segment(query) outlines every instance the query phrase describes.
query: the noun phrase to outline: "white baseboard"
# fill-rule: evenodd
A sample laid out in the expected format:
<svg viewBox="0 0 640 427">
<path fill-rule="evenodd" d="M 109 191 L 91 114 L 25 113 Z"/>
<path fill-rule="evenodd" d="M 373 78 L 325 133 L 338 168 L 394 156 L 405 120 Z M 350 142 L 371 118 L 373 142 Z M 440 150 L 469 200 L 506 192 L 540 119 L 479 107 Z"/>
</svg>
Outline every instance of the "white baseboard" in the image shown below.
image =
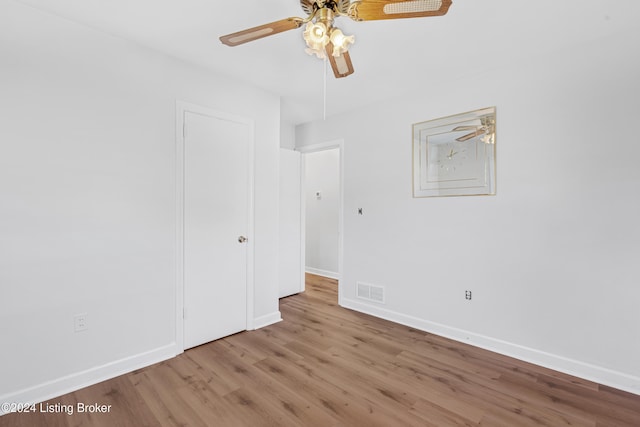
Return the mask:
<svg viewBox="0 0 640 427">
<path fill-rule="evenodd" d="M 305 266 L 305 271 L 308 273 L 325 277 L 338 280 L 340 279 L 340 274 L 336 272 L 333 272 L 325 270 Z"/>
<path fill-rule="evenodd" d="M 548 353 L 527 347 L 425 320 L 354 300 L 341 297 L 339 303 L 343 307 L 371 315 L 437 335 L 485 349 L 544 367 L 635 394 L 640 395 L 640 377 L 638 377 L 587 363 Z"/>
<path fill-rule="evenodd" d="M 276 311 L 267 315 L 261 316 L 254 319 L 254 329 L 259 329 L 279 322 L 283 320 L 282 319 L 280 311 Z"/>
<path fill-rule="evenodd" d="M 98 383 L 171 358 L 182 352 L 175 343 L 167 345 L 150 351 L 125 358 L 83 371 L 72 374 L 35 386 L 0 396 L 0 402 L 6 402 L 39 403 Z M 6 414 L 0 408 L 0 416 Z"/>
</svg>

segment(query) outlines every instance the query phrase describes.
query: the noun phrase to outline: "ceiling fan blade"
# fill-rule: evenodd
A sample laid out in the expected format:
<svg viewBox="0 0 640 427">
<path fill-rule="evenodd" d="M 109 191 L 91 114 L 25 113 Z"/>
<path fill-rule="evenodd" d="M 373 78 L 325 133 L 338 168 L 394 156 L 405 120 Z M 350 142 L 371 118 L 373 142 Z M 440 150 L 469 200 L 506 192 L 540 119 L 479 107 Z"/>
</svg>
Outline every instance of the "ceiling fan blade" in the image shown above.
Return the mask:
<svg viewBox="0 0 640 427">
<path fill-rule="evenodd" d="M 452 132 L 465 131 L 469 131 L 473 130 L 474 131 L 478 129 L 478 126 L 457 126 L 456 128 L 452 129 Z"/>
<path fill-rule="evenodd" d="M 286 31 L 298 28 L 302 25 L 304 20 L 301 18 L 292 17 L 266 24 L 234 33 L 226 35 L 220 37 L 220 41 L 224 44 L 230 46 L 235 46 Z"/>
<path fill-rule="evenodd" d="M 408 18 L 436 16 L 445 15 L 450 7 L 452 0 L 360 0 L 352 5 L 350 15 L 354 20 L 361 21 Z"/>
<path fill-rule="evenodd" d="M 354 69 L 348 51 L 343 52 L 342 54 L 336 57 L 333 56 L 333 45 L 331 42 L 326 45 L 326 53 L 328 57 L 332 67 L 334 74 L 336 78 L 341 78 L 346 77 L 354 72 Z"/>
<path fill-rule="evenodd" d="M 456 138 L 456 141 L 461 142 L 463 142 L 473 138 L 477 136 L 482 135 L 486 133 L 486 129 L 482 128 L 481 128 L 473 132 L 458 138 Z"/>
</svg>

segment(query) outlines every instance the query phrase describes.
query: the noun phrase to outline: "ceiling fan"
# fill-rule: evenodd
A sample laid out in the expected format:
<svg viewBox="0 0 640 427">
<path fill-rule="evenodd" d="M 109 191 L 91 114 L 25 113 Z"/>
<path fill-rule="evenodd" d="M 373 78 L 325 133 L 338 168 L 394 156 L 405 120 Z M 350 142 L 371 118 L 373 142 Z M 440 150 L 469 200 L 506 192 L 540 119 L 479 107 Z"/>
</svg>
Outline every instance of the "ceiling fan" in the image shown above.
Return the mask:
<svg viewBox="0 0 640 427">
<path fill-rule="evenodd" d="M 353 66 L 348 51 L 349 47 L 354 41 L 354 36 L 345 36 L 340 29 L 333 25 L 335 17 L 346 16 L 355 21 L 363 21 L 438 16 L 446 14 L 453 0 L 300 0 L 300 4 L 307 18 L 291 17 L 219 37 L 222 43 L 229 46 L 235 46 L 293 29 L 306 25 L 303 35 L 307 45 L 306 53 L 313 54 L 320 58 L 328 58 L 336 78 L 346 77 L 354 72 Z"/>
<path fill-rule="evenodd" d="M 480 126 L 470 125 L 465 125 L 456 127 L 452 130 L 453 132 L 466 131 L 473 131 L 456 139 L 456 141 L 463 142 L 478 136 L 487 135 L 483 138 L 483 142 L 492 143 L 493 141 L 493 135 L 495 132 L 495 116 L 489 115 L 480 117 Z"/>
</svg>

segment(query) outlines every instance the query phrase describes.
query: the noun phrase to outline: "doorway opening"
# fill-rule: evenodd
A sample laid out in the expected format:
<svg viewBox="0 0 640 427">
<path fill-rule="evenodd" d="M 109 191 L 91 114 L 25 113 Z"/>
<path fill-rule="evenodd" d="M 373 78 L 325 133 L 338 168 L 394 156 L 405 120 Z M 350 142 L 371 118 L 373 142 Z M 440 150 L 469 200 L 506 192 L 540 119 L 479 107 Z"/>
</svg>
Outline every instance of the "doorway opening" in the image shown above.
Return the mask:
<svg viewBox="0 0 640 427">
<path fill-rule="evenodd" d="M 302 260 L 304 272 L 339 280 L 342 274 L 343 216 L 343 140 L 336 140 L 299 148 L 302 155 L 302 212 L 303 254 Z"/>
</svg>

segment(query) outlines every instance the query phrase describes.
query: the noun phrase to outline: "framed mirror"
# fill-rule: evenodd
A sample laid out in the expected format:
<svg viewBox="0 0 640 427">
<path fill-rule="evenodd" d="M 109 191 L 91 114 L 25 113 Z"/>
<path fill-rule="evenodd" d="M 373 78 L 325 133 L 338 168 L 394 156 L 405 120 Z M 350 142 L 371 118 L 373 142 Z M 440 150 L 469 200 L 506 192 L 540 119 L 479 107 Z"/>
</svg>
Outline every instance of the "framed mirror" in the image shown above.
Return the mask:
<svg viewBox="0 0 640 427">
<path fill-rule="evenodd" d="M 489 107 L 482 109 L 419 123 L 413 124 L 413 197 L 421 197 L 480 195 L 494 195 L 496 191 L 496 107 Z"/>
</svg>

